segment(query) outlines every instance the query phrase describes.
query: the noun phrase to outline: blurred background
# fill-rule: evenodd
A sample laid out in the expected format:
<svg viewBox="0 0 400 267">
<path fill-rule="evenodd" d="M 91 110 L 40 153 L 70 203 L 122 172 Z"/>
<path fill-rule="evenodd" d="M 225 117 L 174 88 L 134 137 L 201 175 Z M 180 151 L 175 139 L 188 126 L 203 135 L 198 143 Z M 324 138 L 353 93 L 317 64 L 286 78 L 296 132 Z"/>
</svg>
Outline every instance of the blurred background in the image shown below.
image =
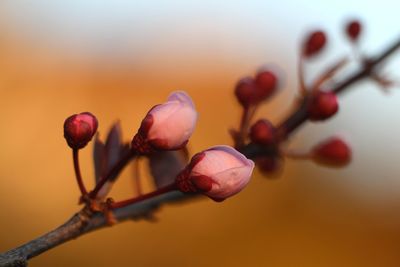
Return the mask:
<svg viewBox="0 0 400 267">
<path fill-rule="evenodd" d="M 78 189 L 73 174 L 71 152 L 62 136 L 62 126 L 65 118 L 73 113 L 89 111 L 97 115 L 103 137 L 112 123 L 121 120 L 125 140 L 130 140 L 150 106 L 164 101 L 170 92 L 177 89 L 184 89 L 191 95 L 200 114 L 200 120 L 190 143 L 192 153 L 217 144 L 232 144 L 226 129 L 238 125 L 240 109 L 233 95 L 233 86 L 240 77 L 251 75 L 264 64 L 275 64 L 283 71 L 285 81 L 281 92 L 258 112 L 257 117 L 266 117 L 277 123 L 289 111 L 297 88 L 296 69 L 299 44 L 304 34 L 311 29 L 322 28 L 328 31 L 330 48 L 320 60 L 326 63 L 352 51 L 343 35 L 343 26 L 347 19 L 360 18 L 367 28 L 363 34 L 362 47 L 367 52 L 378 52 L 400 36 L 399 4 L 390 0 L 372 1 L 296 1 L 292 0 L 274 1 L 131 1 L 113 0 L 28 1 L 2 0 L 0 4 L 0 206 L 1 215 L 0 251 L 11 249 L 58 226 L 80 208 L 77 203 Z M 307 162 L 286 161 L 281 178 L 269 179 L 256 172 L 250 185 L 239 195 L 222 203 L 215 203 L 206 199 L 182 205 L 167 206 L 157 213 L 158 222 L 127 222 L 89 234 L 58 247 L 31 260 L 30 266 L 339 266 L 398 266 L 400 261 L 400 206 L 399 147 L 400 125 L 397 120 L 400 110 L 400 92 L 396 89 L 386 96 L 373 82 L 364 82 L 341 97 L 339 114 L 325 124 L 308 124 L 293 136 L 289 147 L 304 150 L 332 134 L 341 133 L 351 141 L 355 158 L 349 167 L 342 169 L 329 169 Z M 129 167 L 111 194 L 117 199 L 127 198 L 135 193 Z M 81 155 L 83 174 L 87 184 L 93 185 L 90 145 Z M 398 58 L 389 62 L 387 71 L 396 74 L 400 66 Z M 310 77 L 318 72 L 318 68 L 310 66 Z"/>
</svg>

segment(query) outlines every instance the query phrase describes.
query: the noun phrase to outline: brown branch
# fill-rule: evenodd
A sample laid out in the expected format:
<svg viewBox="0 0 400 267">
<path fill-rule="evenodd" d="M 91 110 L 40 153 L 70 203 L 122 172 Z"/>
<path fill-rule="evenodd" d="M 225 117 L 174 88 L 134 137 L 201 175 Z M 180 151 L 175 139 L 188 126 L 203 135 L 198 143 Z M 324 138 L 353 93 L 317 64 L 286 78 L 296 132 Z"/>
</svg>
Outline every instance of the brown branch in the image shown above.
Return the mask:
<svg viewBox="0 0 400 267">
<path fill-rule="evenodd" d="M 92 213 L 86 207 L 73 216 L 66 222 L 57 228 L 21 246 L 4 253 L 0 255 L 0 267 L 12 266 L 14 267 L 27 266 L 27 260 L 68 241 L 98 229 L 100 229 L 108 226 L 106 217 L 101 213 Z M 119 223 L 130 219 L 135 220 L 146 216 L 162 205 L 168 203 L 172 203 L 176 201 L 181 201 L 194 195 L 185 195 L 178 191 L 167 193 L 126 207 L 120 208 L 115 210 L 114 214 Z"/>
<path fill-rule="evenodd" d="M 84 208 L 61 226 L 50 232 L 21 246 L 4 253 L 0 255 L 0 267 L 11 266 L 27 266 L 27 260 L 70 240 L 78 237 L 90 232 L 107 226 L 107 220 L 103 214 L 99 213 L 93 213 Z M 115 217 L 119 223 L 130 219 L 146 218 L 152 212 L 164 204 L 182 200 L 188 198 L 193 198 L 194 195 L 185 195 L 177 191 L 161 195 L 121 208 L 115 210 Z M 370 76 L 377 66 L 387 58 L 400 47 L 400 38 L 375 58 L 370 58 L 364 65 L 362 69 L 352 74 L 341 83 L 331 90 L 337 93 L 341 93 L 352 85 Z M 282 140 L 286 139 L 300 126 L 309 119 L 304 102 L 299 108 L 291 113 L 278 127 Z M 263 147 L 250 143 L 239 150 L 249 158 L 254 158 L 261 155 L 270 154 L 274 152 L 273 148 Z M 119 172 L 129 159 L 124 163 L 118 166 L 115 172 Z"/>
<path fill-rule="evenodd" d="M 353 74 L 334 87 L 332 91 L 338 94 L 342 93 L 351 86 L 360 81 L 366 78 L 369 78 L 372 72 L 376 70 L 376 67 L 386 59 L 393 53 L 400 48 L 400 38 L 395 42 L 382 53 L 376 57 L 365 61 L 363 68 Z M 283 132 L 283 135 L 285 138 L 308 119 L 308 113 L 306 110 L 305 102 L 298 110 L 288 116 L 282 123 L 278 125 L 278 131 Z"/>
</svg>

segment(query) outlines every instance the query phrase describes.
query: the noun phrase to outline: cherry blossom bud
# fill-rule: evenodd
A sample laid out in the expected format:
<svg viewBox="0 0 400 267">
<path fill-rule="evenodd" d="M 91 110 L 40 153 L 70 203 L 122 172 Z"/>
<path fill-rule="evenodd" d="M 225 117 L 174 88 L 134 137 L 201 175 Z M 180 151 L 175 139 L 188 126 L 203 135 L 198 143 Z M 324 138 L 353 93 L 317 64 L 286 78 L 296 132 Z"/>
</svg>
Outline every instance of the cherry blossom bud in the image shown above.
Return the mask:
<svg viewBox="0 0 400 267">
<path fill-rule="evenodd" d="M 324 32 L 319 30 L 320 31 L 315 31 L 308 35 L 303 48 L 303 55 L 307 57 L 310 57 L 315 55 L 323 49 L 325 45 L 327 40 L 326 36 Z"/>
<path fill-rule="evenodd" d="M 259 71 L 254 80 L 252 77 L 246 77 L 240 80 L 237 84 L 235 88 L 235 94 L 239 102 L 242 106 L 246 108 L 252 105 L 256 105 L 265 100 L 275 93 L 278 86 L 278 81 L 277 76 L 273 71 L 268 70 Z"/>
<path fill-rule="evenodd" d="M 250 77 L 245 77 L 247 78 L 240 79 L 235 88 L 235 93 L 236 97 L 241 105 L 246 108 L 258 102 L 257 97 L 258 99 L 256 85 L 254 79 Z"/>
<path fill-rule="evenodd" d="M 80 149 L 86 146 L 88 142 L 92 139 L 97 130 L 98 122 L 95 116 L 88 112 L 84 112 L 82 113 L 73 115 L 67 118 L 64 123 L 64 136 L 69 146 L 74 149 Z"/>
<path fill-rule="evenodd" d="M 176 181 L 179 189 L 183 192 L 201 192 L 216 201 L 221 201 L 240 192 L 249 182 L 254 166 L 253 161 L 249 160 L 242 154 L 233 148 L 228 146 L 215 146 L 197 154 L 193 157 L 190 163 L 178 177 Z"/>
<path fill-rule="evenodd" d="M 351 160 L 351 149 L 347 143 L 341 139 L 337 137 L 333 137 L 322 142 L 313 148 L 311 154 L 312 159 L 317 163 L 324 165 L 337 166 L 343 166 L 348 164 Z"/>
<path fill-rule="evenodd" d="M 270 178 L 277 175 L 282 169 L 282 158 L 278 156 L 263 156 L 265 157 L 260 157 L 256 159 L 256 165 L 260 172 Z"/>
<path fill-rule="evenodd" d="M 264 145 L 269 145 L 274 143 L 275 139 L 275 127 L 269 121 L 264 119 L 259 119 L 250 129 L 250 137 L 251 141 L 257 144 Z"/>
<path fill-rule="evenodd" d="M 178 149 L 186 145 L 194 130 L 197 120 L 198 115 L 191 99 L 189 95 L 182 91 L 178 91 L 171 94 L 165 103 L 153 107 L 147 114 L 143 120 L 139 129 L 132 142 L 132 148 L 141 153 L 149 153 L 155 150 L 173 150 Z"/>
<path fill-rule="evenodd" d="M 309 119 L 315 121 L 319 121 L 327 119 L 331 117 L 337 112 L 339 108 L 338 104 L 337 97 L 333 92 L 327 92 L 319 91 L 310 96 L 310 100 L 308 105 Z"/>
<path fill-rule="evenodd" d="M 278 82 L 276 74 L 271 71 L 267 70 L 265 70 L 258 73 L 255 78 L 255 82 L 257 90 L 257 93 L 260 99 L 264 100 L 271 96 L 274 92 L 275 93 L 278 86 Z"/>
<path fill-rule="evenodd" d="M 357 41 L 362 28 L 361 29 L 361 24 L 359 21 L 355 20 L 354 20 L 350 22 L 349 22 L 346 27 L 346 33 L 349 39 L 354 42 L 355 41 Z"/>
</svg>

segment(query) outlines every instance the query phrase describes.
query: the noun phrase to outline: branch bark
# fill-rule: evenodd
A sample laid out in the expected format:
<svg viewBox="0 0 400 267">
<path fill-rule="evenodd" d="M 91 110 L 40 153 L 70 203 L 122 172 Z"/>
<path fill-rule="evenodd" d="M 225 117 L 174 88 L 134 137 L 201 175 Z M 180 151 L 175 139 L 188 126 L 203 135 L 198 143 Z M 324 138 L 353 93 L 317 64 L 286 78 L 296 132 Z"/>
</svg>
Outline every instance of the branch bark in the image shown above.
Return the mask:
<svg viewBox="0 0 400 267">
<path fill-rule="evenodd" d="M 108 226 L 105 216 L 101 213 L 93 213 L 85 207 L 83 209 L 71 217 L 67 222 L 55 229 L 21 246 L 4 253 L 0 255 L 0 267 L 18 267 L 27 266 L 27 262 L 29 259 L 68 241 L 76 238 L 82 235 Z M 162 205 L 169 203 L 172 203 L 190 198 L 194 198 L 194 195 L 185 195 L 178 191 L 174 191 L 122 208 L 116 209 L 114 213 L 116 219 L 120 222 L 138 219 L 146 216 L 157 209 Z"/>
</svg>

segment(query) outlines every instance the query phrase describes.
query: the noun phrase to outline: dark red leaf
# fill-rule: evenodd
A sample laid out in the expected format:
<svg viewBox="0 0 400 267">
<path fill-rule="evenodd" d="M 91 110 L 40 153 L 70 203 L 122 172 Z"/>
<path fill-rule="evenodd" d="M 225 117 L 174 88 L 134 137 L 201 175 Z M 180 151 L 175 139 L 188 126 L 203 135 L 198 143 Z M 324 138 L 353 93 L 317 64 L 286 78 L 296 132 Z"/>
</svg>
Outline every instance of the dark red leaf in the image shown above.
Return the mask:
<svg viewBox="0 0 400 267">
<path fill-rule="evenodd" d="M 187 150 L 178 150 L 176 151 L 166 151 L 158 152 L 154 153 L 149 156 L 149 164 L 150 172 L 153 177 L 156 187 L 159 188 L 167 185 L 172 183 L 175 179 L 179 172 L 183 170 L 188 163 Z"/>
<path fill-rule="evenodd" d="M 95 138 L 93 150 L 94 169 L 95 175 L 95 179 L 96 183 L 98 182 L 100 178 L 104 173 L 105 171 L 106 161 L 105 146 L 103 142 L 99 139 L 99 135 L 97 134 Z"/>
<path fill-rule="evenodd" d="M 109 132 L 107 136 L 106 143 L 105 142 L 106 160 L 106 166 L 107 170 L 110 170 L 119 160 L 121 156 L 123 144 L 122 143 L 122 133 L 121 128 L 119 120 L 118 122 L 114 123 Z M 111 177 L 110 181 L 111 180 L 113 180 L 117 177 Z"/>
</svg>

